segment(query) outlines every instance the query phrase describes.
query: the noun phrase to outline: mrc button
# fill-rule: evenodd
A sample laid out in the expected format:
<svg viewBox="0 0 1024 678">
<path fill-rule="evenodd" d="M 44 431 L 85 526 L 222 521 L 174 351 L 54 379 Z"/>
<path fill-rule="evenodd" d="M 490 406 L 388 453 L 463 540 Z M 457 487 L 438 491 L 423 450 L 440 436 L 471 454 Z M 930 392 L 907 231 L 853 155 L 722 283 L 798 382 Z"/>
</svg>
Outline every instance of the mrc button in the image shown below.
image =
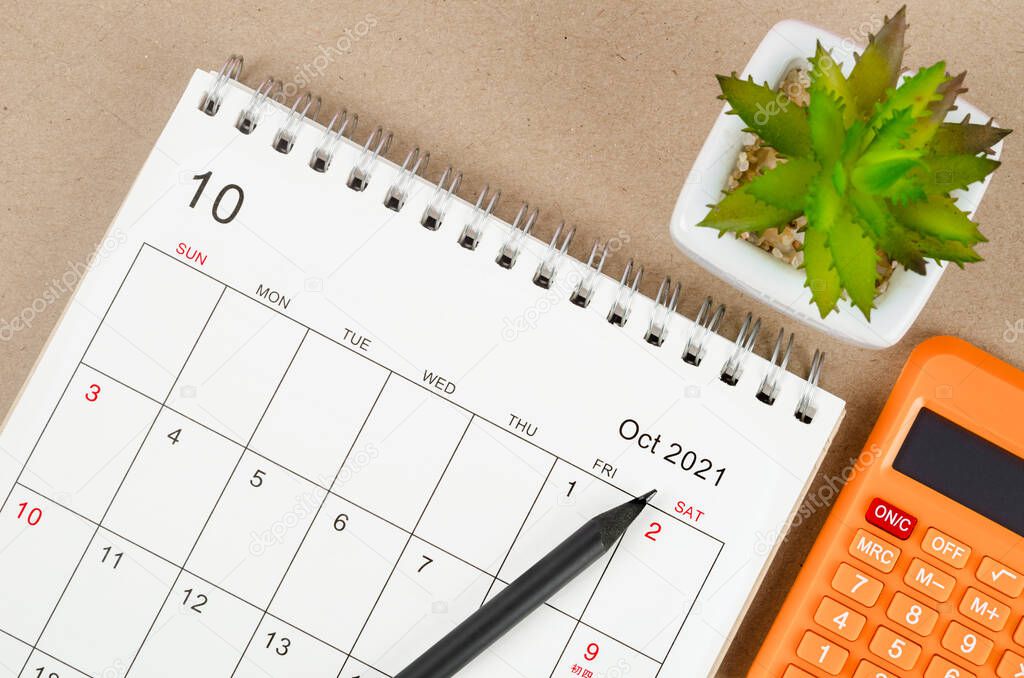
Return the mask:
<svg viewBox="0 0 1024 678">
<path fill-rule="evenodd" d="M 917 523 L 917 518 L 889 503 L 877 497 L 871 501 L 865 516 L 866 520 L 871 524 L 902 540 L 909 539 Z"/>
</svg>

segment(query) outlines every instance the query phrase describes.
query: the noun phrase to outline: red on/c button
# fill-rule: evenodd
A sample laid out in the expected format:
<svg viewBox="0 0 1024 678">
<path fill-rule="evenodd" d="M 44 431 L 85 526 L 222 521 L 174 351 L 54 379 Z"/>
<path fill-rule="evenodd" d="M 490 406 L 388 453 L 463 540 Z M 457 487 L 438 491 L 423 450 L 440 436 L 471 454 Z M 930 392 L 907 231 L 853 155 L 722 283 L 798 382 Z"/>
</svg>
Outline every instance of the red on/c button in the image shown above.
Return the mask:
<svg viewBox="0 0 1024 678">
<path fill-rule="evenodd" d="M 871 524 L 902 540 L 909 539 L 917 523 L 917 518 L 911 515 L 886 501 L 876 497 L 871 502 L 865 516 L 866 520 Z"/>
</svg>

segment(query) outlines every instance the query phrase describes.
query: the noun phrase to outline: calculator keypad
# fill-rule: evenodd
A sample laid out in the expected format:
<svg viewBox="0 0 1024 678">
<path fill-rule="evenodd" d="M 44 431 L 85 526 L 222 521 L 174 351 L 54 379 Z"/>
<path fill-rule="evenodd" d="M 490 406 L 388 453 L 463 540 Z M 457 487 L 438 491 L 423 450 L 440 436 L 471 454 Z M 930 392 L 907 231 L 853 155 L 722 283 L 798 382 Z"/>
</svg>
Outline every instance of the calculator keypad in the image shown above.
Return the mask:
<svg viewBox="0 0 1024 678">
<path fill-rule="evenodd" d="M 1000 678 L 1017 678 L 1024 674 L 1024 656 L 1008 650 L 1003 655 L 997 668 L 997 676 Z"/>
<path fill-rule="evenodd" d="M 872 607 L 877 601 L 883 589 L 882 582 L 845 563 L 841 563 L 836 572 L 831 584 L 833 589 L 866 607 Z"/>
<path fill-rule="evenodd" d="M 976 575 L 978 580 L 998 591 L 1013 598 L 1020 597 L 1024 590 L 1024 576 L 993 559 L 985 556 L 980 564 Z"/>
<path fill-rule="evenodd" d="M 866 622 L 865 616 L 838 602 L 826 596 L 821 602 L 814 617 L 815 622 L 820 626 L 833 632 L 847 640 L 853 641 L 858 638 Z"/>
<path fill-rule="evenodd" d="M 805 630 L 795 650 L 795 659 L 782 678 L 803 678 L 806 671 L 830 675 L 851 675 L 855 678 L 895 678 L 899 675 L 921 675 L 925 678 L 974 678 L 978 675 L 991 675 L 998 659 L 997 678 L 1024 678 L 1024 609 L 1015 601 L 1024 595 L 1024 575 L 984 553 L 979 561 L 971 545 L 935 527 L 914 530 L 918 519 L 877 498 L 867 508 L 864 527 L 858 527 L 848 547 L 849 557 L 833 571 L 829 591 L 813 602 L 813 626 Z M 884 618 L 869 613 L 881 601 Z M 1012 630 L 1013 646 L 1007 638 Z"/>
</svg>

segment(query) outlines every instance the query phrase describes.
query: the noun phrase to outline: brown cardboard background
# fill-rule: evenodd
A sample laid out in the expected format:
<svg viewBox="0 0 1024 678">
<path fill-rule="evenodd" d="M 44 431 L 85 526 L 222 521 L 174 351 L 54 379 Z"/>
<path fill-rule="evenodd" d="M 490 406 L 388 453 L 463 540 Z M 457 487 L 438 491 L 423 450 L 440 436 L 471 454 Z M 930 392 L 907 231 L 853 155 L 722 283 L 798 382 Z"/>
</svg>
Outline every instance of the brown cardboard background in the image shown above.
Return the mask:
<svg viewBox="0 0 1024 678">
<path fill-rule="evenodd" d="M 987 261 L 948 273 L 906 340 L 886 352 L 853 349 L 790 321 L 706 274 L 670 244 L 667 222 L 688 167 L 721 106 L 713 74 L 741 68 L 773 22 L 797 17 L 854 39 L 898 3 L 784 0 L 780 2 L 698 2 L 650 4 L 390 3 L 231 3 L 66 3 L 6 2 L 0 18 L 0 136 L 4 141 L 0 161 L 0 321 L 14 318 L 44 295 L 54 279 L 87 257 L 104 232 L 194 67 L 218 68 L 230 51 L 246 55 L 245 81 L 253 85 L 269 74 L 293 81 L 322 54 L 320 46 L 345 45 L 308 86 L 324 96 L 326 112 L 343 105 L 360 113 L 362 133 L 381 123 L 396 132 L 395 159 L 416 143 L 433 151 L 432 174 L 450 162 L 467 174 L 461 195 L 474 195 L 486 181 L 503 188 L 499 214 L 509 218 L 523 199 L 542 208 L 538 236 L 547 237 L 562 218 L 579 226 L 573 252 L 579 257 L 594 239 L 626 231 L 631 240 L 608 266 L 616 275 L 630 254 L 646 265 L 645 290 L 649 295 L 667 273 L 683 281 L 682 311 L 691 317 L 706 293 L 730 305 L 724 333 L 734 333 L 746 307 L 765 317 L 764 337 L 773 337 L 782 324 L 798 331 L 795 370 L 804 370 L 815 345 L 829 352 L 823 385 L 848 400 L 848 415 L 813 491 L 825 488 L 859 451 L 909 350 L 928 335 L 957 334 L 1017 365 L 1024 364 L 1024 263 L 1016 200 L 1024 183 L 1019 134 L 1009 139 L 1001 168 L 977 216 L 990 242 L 980 248 Z M 1012 0 L 916 1 L 910 2 L 909 65 L 922 65 L 944 57 L 953 71 L 968 70 L 969 98 L 1008 127 L 1022 127 L 1022 7 Z M 827 511 L 819 510 L 790 535 L 731 651 L 721 675 L 740 675 L 749 663 Z M 0 345 L 0 410 L 6 413 L 68 298 L 59 293 L 24 330 Z"/>
</svg>

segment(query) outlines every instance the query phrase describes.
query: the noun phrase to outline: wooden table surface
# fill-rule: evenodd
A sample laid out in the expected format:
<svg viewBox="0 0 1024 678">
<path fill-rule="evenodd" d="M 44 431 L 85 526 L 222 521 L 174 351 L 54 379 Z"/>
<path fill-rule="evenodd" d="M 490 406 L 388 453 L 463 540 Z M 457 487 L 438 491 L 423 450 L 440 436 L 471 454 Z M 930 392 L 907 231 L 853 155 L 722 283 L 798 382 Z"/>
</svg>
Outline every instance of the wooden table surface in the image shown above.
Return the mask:
<svg viewBox="0 0 1024 678">
<path fill-rule="evenodd" d="M 0 17 L 0 81 L 3 90 L 0 117 L 0 233 L 4 250 L 0 276 L 0 323 L 29 317 L 28 328 L 4 334 L 0 347 L 0 411 L 7 412 L 68 299 L 76 271 L 100 240 L 194 68 L 218 68 L 229 52 L 246 55 L 245 81 L 253 85 L 270 74 L 322 94 L 327 109 L 344 106 L 359 112 L 362 129 L 385 123 L 397 136 L 392 158 L 401 158 L 414 144 L 432 150 L 434 169 L 452 163 L 467 174 L 461 195 L 474 195 L 485 182 L 502 187 L 500 214 L 508 219 L 523 199 L 542 209 L 538 235 L 545 238 L 562 218 L 579 227 L 572 253 L 581 256 L 595 238 L 625 233 L 630 241 L 608 264 L 615 275 L 632 255 L 646 266 L 644 291 L 651 295 L 664 274 L 683 281 L 682 311 L 692 317 L 706 293 L 734 308 L 751 308 L 765 319 L 764 338 L 793 322 L 707 274 L 672 246 L 666 227 L 681 184 L 721 105 L 713 75 L 741 69 L 762 37 L 780 19 L 799 18 L 856 40 L 899 6 L 868 1 L 800 0 L 718 2 L 489 4 L 320 2 L 310 3 L 39 3 L 8 0 Z M 828 352 L 823 384 L 848 401 L 847 417 L 805 505 L 814 512 L 789 534 L 719 674 L 743 675 L 827 513 L 836 479 L 859 451 L 907 354 L 919 341 L 936 334 L 956 334 L 1011 362 L 1024 365 L 1024 259 L 1017 213 L 1024 175 L 1017 135 L 1009 138 L 1003 162 L 977 215 L 990 242 L 979 247 L 985 262 L 947 272 L 915 326 L 901 343 L 885 352 L 856 349 L 799 326 L 795 369 L 804 370 L 816 345 Z M 944 58 L 952 71 L 968 70 L 969 98 L 1005 126 L 1020 128 L 1024 119 L 1018 105 L 1024 88 L 1021 5 L 1010 0 L 926 1 L 909 1 L 908 65 L 919 66 Z M 742 314 L 731 313 L 723 332 L 734 333 Z"/>
</svg>

